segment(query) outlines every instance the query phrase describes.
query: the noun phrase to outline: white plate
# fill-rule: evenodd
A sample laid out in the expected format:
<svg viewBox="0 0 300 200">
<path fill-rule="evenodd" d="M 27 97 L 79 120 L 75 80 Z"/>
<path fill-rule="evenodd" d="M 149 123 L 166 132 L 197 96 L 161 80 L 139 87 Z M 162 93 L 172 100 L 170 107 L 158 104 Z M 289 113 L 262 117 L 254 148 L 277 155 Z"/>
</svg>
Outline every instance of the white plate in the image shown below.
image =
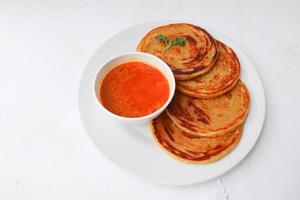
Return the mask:
<svg viewBox="0 0 300 200">
<path fill-rule="evenodd" d="M 220 40 L 234 49 L 241 63 L 241 79 L 247 86 L 250 92 L 251 98 L 251 104 L 249 113 L 244 128 L 244 132 L 240 142 L 234 150 L 224 158 L 214 163 L 205 165 L 190 165 L 179 162 L 168 155 L 156 145 L 150 133 L 149 124 L 136 126 L 119 124 L 104 113 L 99 107 L 93 94 L 93 80 L 102 63 L 112 56 L 123 52 L 134 51 L 139 42 L 146 33 L 153 28 L 170 22 L 154 22 L 131 27 L 117 34 L 107 41 L 97 50 L 88 63 L 82 75 L 79 90 L 79 108 L 82 122 L 88 134 L 98 149 L 111 161 L 118 166 L 131 174 L 155 183 L 171 185 L 183 185 L 192 184 L 209 180 L 226 172 L 235 166 L 248 154 L 255 144 L 259 136 L 262 129 L 265 115 L 265 96 L 260 78 L 253 65 L 248 58 L 239 48 L 223 35 L 209 28 L 203 27 L 216 38 Z"/>
</svg>

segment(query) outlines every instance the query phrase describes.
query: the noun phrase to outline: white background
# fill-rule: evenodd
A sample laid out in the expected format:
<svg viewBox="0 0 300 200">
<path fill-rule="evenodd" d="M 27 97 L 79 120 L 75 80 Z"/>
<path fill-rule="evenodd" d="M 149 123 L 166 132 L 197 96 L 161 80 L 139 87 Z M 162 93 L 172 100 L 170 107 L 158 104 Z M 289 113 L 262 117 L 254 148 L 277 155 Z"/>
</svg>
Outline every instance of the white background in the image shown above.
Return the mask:
<svg viewBox="0 0 300 200">
<path fill-rule="evenodd" d="M 114 34 L 130 26 L 150 21 L 165 19 L 192 20 L 209 26 L 229 36 L 252 60 L 263 80 L 267 99 L 267 114 L 263 132 L 255 148 L 245 160 L 231 171 L 221 177 L 230 200 L 270 199 L 277 200 L 287 199 L 292 200 L 300 198 L 300 85 L 300 1 L 239 1 L 235 0 L 217 1 L 185 1 L 181 0 L 155 1 L 91 1 L 87 0 L 67 1 L 11 1 L 0 0 L 0 200 L 59 200 L 70 199 L 75 200 L 122 199 L 126 200 L 153 199 L 159 200 L 184 199 L 225 199 L 217 178 L 203 184 L 181 187 L 161 186 L 147 183 L 127 175 L 104 158 L 92 144 L 81 124 L 78 111 L 78 89 L 81 73 L 92 54 L 102 43 Z"/>
</svg>

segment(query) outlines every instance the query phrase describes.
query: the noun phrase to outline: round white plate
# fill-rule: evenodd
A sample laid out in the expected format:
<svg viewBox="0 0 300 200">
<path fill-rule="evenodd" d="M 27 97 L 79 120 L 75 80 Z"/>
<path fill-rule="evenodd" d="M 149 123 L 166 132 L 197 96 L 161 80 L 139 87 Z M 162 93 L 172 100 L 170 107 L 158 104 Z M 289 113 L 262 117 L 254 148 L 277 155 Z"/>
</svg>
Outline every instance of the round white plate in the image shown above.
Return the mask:
<svg viewBox="0 0 300 200">
<path fill-rule="evenodd" d="M 220 40 L 234 49 L 241 63 L 241 79 L 247 86 L 250 92 L 251 98 L 251 105 L 241 140 L 237 147 L 229 154 L 222 159 L 212 164 L 198 165 L 184 164 L 174 159 L 165 153 L 155 142 L 151 135 L 150 131 L 149 124 L 141 125 L 128 125 L 120 124 L 109 117 L 99 107 L 98 103 L 93 94 L 93 80 L 100 66 L 109 58 L 117 54 L 130 51 L 134 51 L 139 42 L 145 34 L 153 28 L 170 22 L 154 22 L 131 27 L 117 34 L 103 44 L 94 54 L 88 63 L 82 75 L 79 90 L 79 108 L 82 122 L 88 134 L 98 149 L 111 161 L 118 166 L 131 174 L 155 183 L 173 185 L 186 185 L 206 181 L 222 174 L 233 168 L 248 154 L 255 144 L 259 136 L 262 129 L 265 115 L 265 97 L 261 81 L 256 71 L 254 66 L 245 54 L 235 45 L 223 35 L 209 28 L 203 27 L 216 38 Z"/>
</svg>

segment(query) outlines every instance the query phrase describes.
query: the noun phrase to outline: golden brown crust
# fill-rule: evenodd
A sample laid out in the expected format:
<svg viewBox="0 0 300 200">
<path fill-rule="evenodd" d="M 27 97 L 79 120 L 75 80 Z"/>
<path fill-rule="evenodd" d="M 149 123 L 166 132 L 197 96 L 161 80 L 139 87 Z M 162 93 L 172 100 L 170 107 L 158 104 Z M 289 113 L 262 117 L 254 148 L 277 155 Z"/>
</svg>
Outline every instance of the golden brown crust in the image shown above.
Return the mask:
<svg viewBox="0 0 300 200">
<path fill-rule="evenodd" d="M 243 125 L 246 119 L 250 105 L 250 96 L 247 87 L 239 80 L 240 72 L 240 63 L 234 51 L 229 47 L 221 42 L 214 39 L 210 34 L 200 27 L 185 23 L 178 23 L 161 26 L 153 29 L 145 35 L 138 45 L 137 50 L 155 55 L 165 61 L 172 70 L 177 82 L 175 95 L 171 103 L 163 113 L 151 122 L 152 134 L 157 144 L 166 152 L 174 158 L 184 163 L 199 164 L 197 163 L 205 164 L 214 162 L 222 158 L 234 149 L 238 144 L 243 132 Z M 184 39 L 185 46 L 176 45 L 165 51 L 167 44 L 156 39 L 159 34 L 166 36 L 169 41 L 179 37 Z"/>
<path fill-rule="evenodd" d="M 211 98 L 219 96 L 231 90 L 235 85 L 238 81 L 240 72 L 240 64 L 238 59 L 236 55 L 232 49 L 226 45 L 219 41 L 217 41 L 219 52 L 217 60 L 213 68 L 207 73 L 193 79 L 187 80 L 177 81 L 176 89 L 182 92 L 187 95 L 195 97 L 204 98 Z"/>
<path fill-rule="evenodd" d="M 237 129 L 232 132 L 222 136 L 218 137 L 211 137 L 209 138 L 190 135 L 178 128 L 166 114 L 167 113 L 163 113 L 157 118 L 152 121 L 152 134 L 155 139 L 156 143 L 171 156 L 178 160 L 186 163 L 199 164 L 199 163 L 206 164 L 216 161 L 222 158 L 234 149 L 238 143 L 242 134 L 242 127 L 238 127 Z"/>
<path fill-rule="evenodd" d="M 163 60 L 169 65 L 173 72 L 177 80 L 185 80 L 193 78 L 205 73 L 209 71 L 213 67 L 215 62 L 217 58 L 218 50 L 215 41 L 210 34 L 200 27 L 185 23 L 179 23 L 175 24 L 171 24 L 155 28 L 145 35 L 137 47 L 137 51 L 149 53 L 159 57 Z M 161 42 L 157 41 L 155 37 L 160 34 L 166 35 L 170 41 L 171 40 L 180 37 L 185 39 L 185 46 L 183 47 L 176 45 L 166 51 L 164 51 L 167 45 Z"/>
<path fill-rule="evenodd" d="M 213 137 L 222 135 L 232 131 L 243 124 L 247 116 L 250 104 L 250 97 L 246 86 L 245 86 L 240 80 L 233 89 L 225 94 L 221 96 L 215 98 L 209 99 L 200 99 L 188 96 L 177 91 L 171 103 L 168 107 L 166 112 L 173 122 L 179 127 L 183 130 L 191 134 L 208 137 Z"/>
</svg>

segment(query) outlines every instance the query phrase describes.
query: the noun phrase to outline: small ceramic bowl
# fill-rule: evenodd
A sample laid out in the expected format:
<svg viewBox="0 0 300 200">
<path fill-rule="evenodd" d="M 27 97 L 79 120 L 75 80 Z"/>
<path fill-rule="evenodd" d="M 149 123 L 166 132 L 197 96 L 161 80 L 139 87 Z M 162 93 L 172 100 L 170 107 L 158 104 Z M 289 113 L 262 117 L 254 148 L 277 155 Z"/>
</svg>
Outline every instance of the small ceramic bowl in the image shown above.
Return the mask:
<svg viewBox="0 0 300 200">
<path fill-rule="evenodd" d="M 173 74 L 171 70 L 167 64 L 159 58 L 150 54 L 139 52 L 131 52 L 118 55 L 110 59 L 101 66 L 100 69 L 96 75 L 94 83 L 94 89 L 93 93 L 95 94 L 96 100 L 99 104 L 101 109 L 115 119 L 121 122 L 133 124 L 139 124 L 148 122 L 156 117 L 164 111 L 172 99 L 174 95 L 175 89 L 175 79 Z M 138 61 L 146 63 L 159 70 L 166 78 L 169 84 L 169 90 L 170 88 L 169 96 L 167 100 L 163 106 L 159 109 L 152 113 L 141 117 L 126 117 L 120 116 L 111 112 L 104 107 L 101 102 L 100 93 L 100 88 L 102 81 L 107 74 L 114 68 L 123 63 L 130 62 L 132 61 Z"/>
</svg>

